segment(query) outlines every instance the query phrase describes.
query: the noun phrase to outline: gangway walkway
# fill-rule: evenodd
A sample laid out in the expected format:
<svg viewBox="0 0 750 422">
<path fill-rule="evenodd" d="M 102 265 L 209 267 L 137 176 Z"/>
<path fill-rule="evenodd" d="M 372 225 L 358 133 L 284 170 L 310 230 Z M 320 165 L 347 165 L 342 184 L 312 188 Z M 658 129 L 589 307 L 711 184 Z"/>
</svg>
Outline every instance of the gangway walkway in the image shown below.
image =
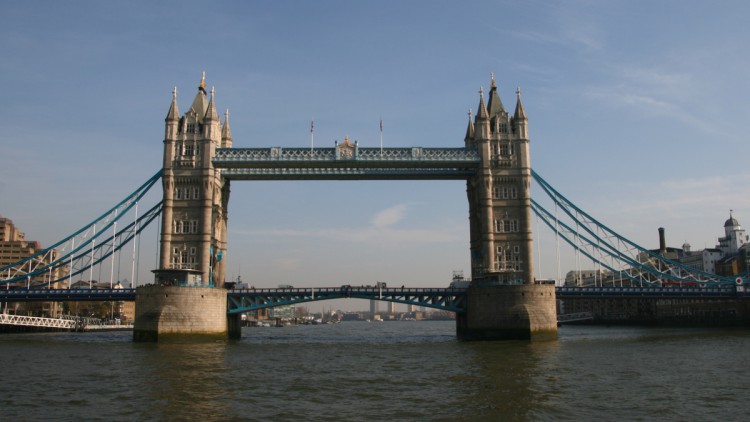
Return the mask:
<svg viewBox="0 0 750 422">
<path fill-rule="evenodd" d="M 75 331 L 96 331 L 119 330 L 125 330 L 132 329 L 134 325 L 122 324 L 109 324 L 97 318 L 72 317 L 50 318 L 8 314 L 0 314 L 0 325 L 8 325 L 45 328 Z"/>
<path fill-rule="evenodd" d="M 75 330 L 79 323 L 75 319 L 53 318 L 49 318 L 28 316 L 8 314 L 0 314 L 0 324 L 5 325 L 25 326 L 34 327 L 53 328 L 67 330 Z"/>
</svg>

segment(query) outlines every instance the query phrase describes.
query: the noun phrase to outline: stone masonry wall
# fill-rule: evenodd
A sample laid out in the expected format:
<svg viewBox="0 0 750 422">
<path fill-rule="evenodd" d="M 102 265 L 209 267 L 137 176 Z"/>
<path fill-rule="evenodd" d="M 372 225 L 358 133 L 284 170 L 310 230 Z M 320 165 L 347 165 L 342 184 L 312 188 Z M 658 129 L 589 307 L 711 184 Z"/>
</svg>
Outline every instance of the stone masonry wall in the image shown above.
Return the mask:
<svg viewBox="0 0 750 422">
<path fill-rule="evenodd" d="M 467 312 L 457 316 L 457 333 L 459 338 L 469 340 L 524 339 L 542 340 L 556 337 L 557 331 L 556 303 L 554 285 L 496 285 L 480 286 L 472 285 L 467 292 Z"/>
<path fill-rule="evenodd" d="M 227 291 L 221 288 L 199 287 L 155 286 L 139 286 L 136 291 L 136 303 L 134 333 L 134 341 L 160 341 L 172 338 L 198 337 L 219 338 L 227 338 L 228 333 L 227 320 Z"/>
</svg>

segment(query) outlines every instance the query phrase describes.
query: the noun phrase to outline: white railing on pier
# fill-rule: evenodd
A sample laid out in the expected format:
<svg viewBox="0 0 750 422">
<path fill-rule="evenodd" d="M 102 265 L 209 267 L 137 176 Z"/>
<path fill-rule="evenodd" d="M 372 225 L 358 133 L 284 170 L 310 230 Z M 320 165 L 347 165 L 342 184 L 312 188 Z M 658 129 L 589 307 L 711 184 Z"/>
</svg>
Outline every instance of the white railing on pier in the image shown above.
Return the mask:
<svg viewBox="0 0 750 422">
<path fill-rule="evenodd" d="M 87 318 L 68 316 L 64 316 L 60 318 L 49 318 L 7 314 L 0 314 L 0 325 L 9 325 L 63 329 L 66 330 L 89 331 L 129 330 L 134 328 L 132 324 L 110 323 L 106 323 L 102 320 L 97 318 Z"/>
<path fill-rule="evenodd" d="M 0 324 L 22 326 L 68 329 L 75 329 L 77 325 L 77 321 L 72 319 L 48 318 L 28 316 L 7 314 L 0 314 Z"/>
</svg>

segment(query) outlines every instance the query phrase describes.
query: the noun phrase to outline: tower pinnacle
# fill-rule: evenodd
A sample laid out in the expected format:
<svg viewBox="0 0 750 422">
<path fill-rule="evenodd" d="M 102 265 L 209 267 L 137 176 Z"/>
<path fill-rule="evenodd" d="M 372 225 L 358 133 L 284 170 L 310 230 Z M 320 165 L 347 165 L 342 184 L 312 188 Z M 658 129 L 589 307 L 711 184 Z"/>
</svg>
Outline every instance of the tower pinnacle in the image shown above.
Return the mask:
<svg viewBox="0 0 750 422">
<path fill-rule="evenodd" d="M 476 120 L 479 121 L 480 120 L 484 120 L 488 118 L 488 114 L 484 101 L 484 92 L 483 87 L 480 87 L 479 93 L 480 95 L 480 101 L 477 112 L 476 116 Z"/>
<path fill-rule="evenodd" d="M 468 113 L 468 123 L 464 141 L 468 143 L 468 142 L 473 140 L 474 136 L 474 125 L 472 119 L 472 112 L 471 108 L 469 108 Z"/>
<path fill-rule="evenodd" d="M 518 86 L 516 92 L 517 96 L 517 103 L 514 115 L 514 119 L 517 121 L 520 119 L 528 120 L 527 119 L 522 103 L 521 98 L 521 90 Z"/>
<path fill-rule="evenodd" d="M 224 123 L 222 127 L 222 147 L 231 147 L 232 143 L 232 136 L 230 127 L 229 122 L 229 111 L 227 108 L 223 116 L 225 116 Z"/>
<path fill-rule="evenodd" d="M 205 95 L 206 91 L 205 76 L 206 74 L 204 70 L 202 73 L 202 77 L 201 81 L 199 85 L 199 90 L 203 92 Z"/>
<path fill-rule="evenodd" d="M 171 102 L 167 117 L 166 116 L 166 121 L 179 121 L 179 112 L 176 99 L 177 97 L 177 87 L 175 86 L 172 93 L 173 95 L 172 102 Z"/>
<path fill-rule="evenodd" d="M 215 89 L 213 86 L 211 89 L 211 94 L 204 119 L 207 120 L 214 120 L 219 121 L 218 113 L 217 113 L 214 101 Z"/>
</svg>

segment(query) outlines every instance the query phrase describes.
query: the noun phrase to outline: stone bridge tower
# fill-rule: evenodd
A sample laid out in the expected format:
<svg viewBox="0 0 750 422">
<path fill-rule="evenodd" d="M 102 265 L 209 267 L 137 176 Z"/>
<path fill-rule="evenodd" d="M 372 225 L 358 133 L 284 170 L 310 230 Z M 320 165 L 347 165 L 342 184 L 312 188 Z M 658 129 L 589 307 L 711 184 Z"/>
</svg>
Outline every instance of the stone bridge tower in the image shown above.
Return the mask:
<svg viewBox="0 0 750 422">
<path fill-rule="evenodd" d="M 475 120 L 470 115 L 464 145 L 478 149 L 481 163 L 475 175 L 467 179 L 467 194 L 469 205 L 471 269 L 472 281 L 467 292 L 467 312 L 457 315 L 457 335 L 464 339 L 544 338 L 555 337 L 557 324 L 554 285 L 536 285 L 533 273 L 533 243 L 530 200 L 531 167 L 530 163 L 528 121 L 521 99 L 520 89 L 516 91 L 517 99 L 515 110 L 512 117 L 505 109 L 500 99 L 493 75 L 487 105 L 484 101 L 484 92 L 480 89 L 480 100 Z"/>
<path fill-rule="evenodd" d="M 159 268 L 155 270 L 156 284 L 138 287 L 136 291 L 136 307 L 133 334 L 134 341 L 161 341 L 173 338 L 227 338 L 231 323 L 226 314 L 227 291 L 222 288 L 225 276 L 227 209 L 229 194 L 229 183 L 212 164 L 216 148 L 231 147 L 232 140 L 227 117 L 222 126 L 216 110 L 213 88 L 207 99 L 204 74 L 194 100 L 188 111 L 181 118 L 178 111 L 176 87 L 165 122 L 164 155 L 162 176 L 163 190 Z M 235 336 L 239 333 L 238 321 L 234 321 L 231 329 Z"/>
<path fill-rule="evenodd" d="M 529 151 L 528 120 L 521 101 L 520 90 L 516 91 L 517 99 L 515 113 L 511 117 L 502 105 L 493 76 L 488 101 L 485 107 L 483 91 L 480 91 L 480 100 L 475 121 L 470 120 L 465 139 L 466 147 L 477 147 L 482 163 L 475 176 L 467 181 L 467 193 L 469 204 L 471 264 L 472 280 L 505 284 L 533 284 L 533 269 L 532 232 L 530 210 L 530 189 L 531 173 Z"/>
<path fill-rule="evenodd" d="M 222 178 L 219 170 L 214 167 L 212 161 L 216 149 L 233 146 L 227 113 L 223 126 L 216 111 L 213 88 L 207 99 L 204 73 L 196 95 L 188 111 L 180 118 L 176 98 L 176 88 L 166 119 L 164 144 L 163 181 L 163 203 L 159 270 L 156 277 L 169 284 L 180 270 L 190 275 L 188 284 L 223 286 L 225 279 L 225 256 L 226 252 L 227 208 L 229 193 L 229 181 Z"/>
</svg>

